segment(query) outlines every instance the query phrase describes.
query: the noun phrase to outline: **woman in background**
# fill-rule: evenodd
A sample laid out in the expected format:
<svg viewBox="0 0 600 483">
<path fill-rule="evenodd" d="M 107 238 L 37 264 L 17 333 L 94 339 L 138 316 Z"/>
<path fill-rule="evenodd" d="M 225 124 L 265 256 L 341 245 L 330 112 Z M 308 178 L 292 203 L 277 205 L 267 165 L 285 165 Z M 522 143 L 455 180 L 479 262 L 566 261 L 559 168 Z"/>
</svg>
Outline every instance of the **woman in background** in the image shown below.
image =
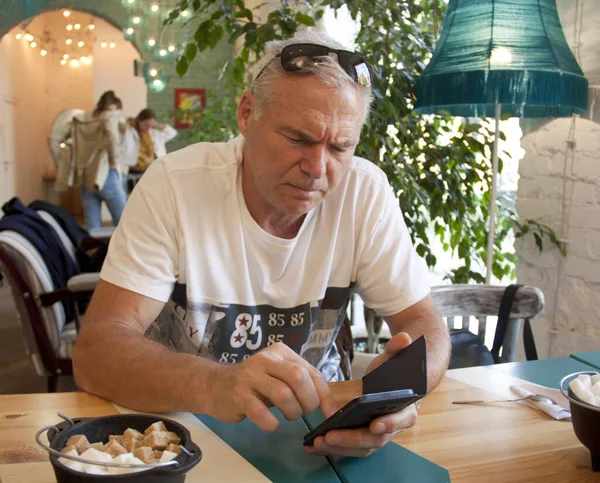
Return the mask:
<svg viewBox="0 0 600 483">
<path fill-rule="evenodd" d="M 121 102 L 113 91 L 106 91 L 100 98 L 94 111 L 85 113 L 81 123 L 76 123 L 75 135 L 77 161 L 77 166 L 85 166 L 82 171 L 80 193 L 87 229 L 98 228 L 102 226 L 101 215 L 101 205 L 102 201 L 106 202 L 115 226 L 121 217 L 127 198 L 121 179 L 119 169 L 122 137 L 118 127 L 121 117 L 119 110 Z"/>
<path fill-rule="evenodd" d="M 155 112 L 149 108 L 141 110 L 135 119 L 131 119 L 130 123 L 135 129 L 139 137 L 139 152 L 137 164 L 135 166 L 135 170 L 144 172 L 154 160 L 167 154 L 166 143 L 176 137 L 177 132 L 174 128 L 167 124 L 158 124 Z"/>
</svg>

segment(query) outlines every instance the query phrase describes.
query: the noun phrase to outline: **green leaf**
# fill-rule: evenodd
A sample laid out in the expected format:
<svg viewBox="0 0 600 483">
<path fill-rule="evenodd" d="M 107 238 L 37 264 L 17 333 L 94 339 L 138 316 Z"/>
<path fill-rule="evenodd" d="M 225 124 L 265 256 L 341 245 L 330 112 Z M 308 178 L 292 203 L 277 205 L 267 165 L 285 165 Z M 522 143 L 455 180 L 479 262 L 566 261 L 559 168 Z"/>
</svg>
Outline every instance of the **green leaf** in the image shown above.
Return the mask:
<svg viewBox="0 0 600 483">
<path fill-rule="evenodd" d="M 543 244 L 542 239 L 539 233 L 533 233 L 533 234 L 535 241 L 536 244 L 540 252 L 541 253 L 543 249 Z"/>
<path fill-rule="evenodd" d="M 304 25 L 311 26 L 315 26 L 315 20 L 312 16 L 305 14 L 301 13 L 297 13 L 296 16 L 296 20 L 300 23 Z"/>
<path fill-rule="evenodd" d="M 208 44 L 212 50 L 213 49 L 214 49 L 222 37 L 223 35 L 224 30 L 222 26 L 220 25 L 215 25 L 210 31 L 208 35 Z"/>
<path fill-rule="evenodd" d="M 183 77 L 187 71 L 189 66 L 189 64 L 186 56 L 183 56 L 177 60 L 176 67 L 176 71 L 179 77 Z"/>
<path fill-rule="evenodd" d="M 210 18 L 213 21 L 220 19 L 222 16 L 223 18 L 224 13 L 223 9 L 218 9 L 214 11 Z"/>
<path fill-rule="evenodd" d="M 188 43 L 185 48 L 185 56 L 187 59 L 188 63 L 192 62 L 196 56 L 197 52 L 197 48 L 196 44 L 192 43 Z"/>
<path fill-rule="evenodd" d="M 236 18 L 246 18 L 250 21 L 253 21 L 253 15 L 251 10 L 247 8 L 245 8 L 235 13 L 234 16 Z"/>
</svg>

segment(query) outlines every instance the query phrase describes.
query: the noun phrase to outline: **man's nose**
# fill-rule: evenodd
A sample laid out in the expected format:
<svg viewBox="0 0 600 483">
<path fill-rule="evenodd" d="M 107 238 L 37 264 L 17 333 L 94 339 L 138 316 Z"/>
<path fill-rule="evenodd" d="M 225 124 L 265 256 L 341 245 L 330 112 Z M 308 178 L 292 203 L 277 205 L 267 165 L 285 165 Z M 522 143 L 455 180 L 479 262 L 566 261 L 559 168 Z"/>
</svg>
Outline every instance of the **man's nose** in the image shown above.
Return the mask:
<svg viewBox="0 0 600 483">
<path fill-rule="evenodd" d="M 327 150 L 326 146 L 319 144 L 315 144 L 306 150 L 300 165 L 301 170 L 308 174 L 314 179 L 319 179 L 324 177 L 326 173 L 327 161 Z"/>
</svg>

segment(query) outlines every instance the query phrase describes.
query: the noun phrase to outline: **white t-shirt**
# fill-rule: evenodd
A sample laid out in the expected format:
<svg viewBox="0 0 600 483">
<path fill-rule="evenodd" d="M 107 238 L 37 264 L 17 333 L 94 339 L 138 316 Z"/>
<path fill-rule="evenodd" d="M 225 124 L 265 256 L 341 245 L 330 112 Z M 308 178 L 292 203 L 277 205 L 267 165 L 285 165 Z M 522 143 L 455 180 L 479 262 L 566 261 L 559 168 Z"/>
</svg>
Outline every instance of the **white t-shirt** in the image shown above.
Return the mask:
<svg viewBox="0 0 600 483">
<path fill-rule="evenodd" d="M 384 173 L 372 163 L 357 157 L 353 158 L 348 172 L 336 190 L 307 214 L 300 231 L 294 239 L 282 239 L 265 232 L 249 214 L 241 189 L 241 167 L 244 138 L 240 137 L 228 143 L 199 143 L 170 154 L 151 165 L 133 192 L 111 241 L 100 277 L 111 283 L 151 298 L 168 303 L 148 334 L 178 350 L 197 354 L 224 363 L 238 362 L 274 342 L 283 341 L 321 371 L 328 381 L 340 380 L 339 359 L 334 342 L 344 318 L 351 290 L 360 294 L 366 304 L 383 316 L 396 314 L 424 298 L 429 292 L 426 267 L 414 250 L 398 204 Z"/>
</svg>

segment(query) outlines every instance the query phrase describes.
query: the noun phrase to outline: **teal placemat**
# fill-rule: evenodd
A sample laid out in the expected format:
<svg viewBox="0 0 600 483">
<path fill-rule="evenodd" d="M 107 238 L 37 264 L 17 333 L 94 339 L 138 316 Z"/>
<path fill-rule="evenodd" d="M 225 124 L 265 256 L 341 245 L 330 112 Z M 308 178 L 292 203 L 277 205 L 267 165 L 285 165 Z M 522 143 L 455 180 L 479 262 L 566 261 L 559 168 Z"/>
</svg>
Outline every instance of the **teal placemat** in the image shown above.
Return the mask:
<svg viewBox="0 0 600 483">
<path fill-rule="evenodd" d="M 248 419 L 236 424 L 227 424 L 206 415 L 195 416 L 251 464 L 274 483 L 299 483 L 303 482 L 318 483 L 340 483 L 340 479 L 329 462 L 325 457 L 314 456 L 305 454 L 303 448 L 303 436 L 309 431 L 303 419 L 288 422 L 277 409 L 271 410 L 281 422 L 280 427 L 273 433 L 264 432 Z"/>
<path fill-rule="evenodd" d="M 431 483 L 445 483 L 451 481 L 447 470 L 394 443 L 390 443 L 367 458 L 345 458 L 331 457 L 330 460 L 343 483 L 387 482 L 402 483 L 426 482 Z M 311 430 L 323 421 L 325 416 L 318 410 L 310 416 L 303 416 Z"/>
<path fill-rule="evenodd" d="M 576 372 L 590 370 L 590 366 L 570 357 L 565 357 L 561 358 L 549 359 L 542 360 L 510 363 L 498 364 L 483 367 L 496 371 L 500 371 L 509 375 L 548 387 L 558 389 L 560 381 L 566 375 Z"/>
<path fill-rule="evenodd" d="M 588 365 L 597 370 L 600 370 L 600 351 L 593 352 L 586 352 L 574 354 L 573 353 L 570 357 L 583 363 Z"/>
</svg>

